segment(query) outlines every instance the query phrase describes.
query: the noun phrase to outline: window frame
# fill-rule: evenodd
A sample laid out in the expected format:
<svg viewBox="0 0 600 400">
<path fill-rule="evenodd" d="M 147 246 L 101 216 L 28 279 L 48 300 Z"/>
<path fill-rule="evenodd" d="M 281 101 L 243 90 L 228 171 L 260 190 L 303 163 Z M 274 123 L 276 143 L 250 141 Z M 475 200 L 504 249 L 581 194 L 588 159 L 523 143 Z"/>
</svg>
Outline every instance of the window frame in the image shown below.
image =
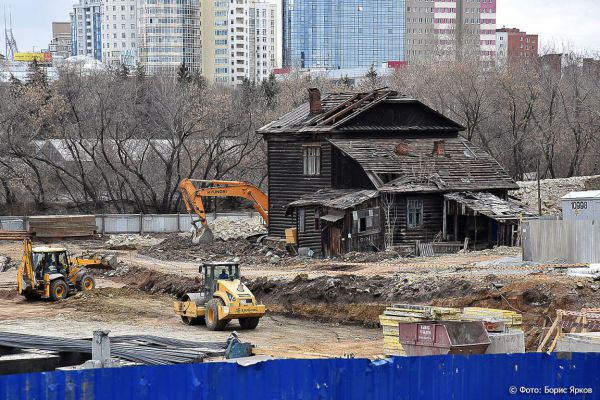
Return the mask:
<svg viewBox="0 0 600 400">
<path fill-rule="evenodd" d="M 301 233 L 305 233 L 306 231 L 306 209 L 304 208 L 299 208 L 298 211 L 298 232 Z"/>
<path fill-rule="evenodd" d="M 322 176 L 322 148 L 321 144 L 303 144 L 302 147 L 302 160 L 303 176 L 311 177 L 314 176 Z"/>
<path fill-rule="evenodd" d="M 423 225 L 423 220 L 424 214 L 423 209 L 424 204 L 423 199 L 419 198 L 407 198 L 407 205 L 406 203 L 407 211 L 407 216 L 406 221 L 408 229 L 420 229 Z M 415 217 L 411 219 L 411 214 L 415 214 Z M 420 218 L 416 218 L 418 214 Z M 414 219 L 414 223 L 410 220 Z"/>
</svg>

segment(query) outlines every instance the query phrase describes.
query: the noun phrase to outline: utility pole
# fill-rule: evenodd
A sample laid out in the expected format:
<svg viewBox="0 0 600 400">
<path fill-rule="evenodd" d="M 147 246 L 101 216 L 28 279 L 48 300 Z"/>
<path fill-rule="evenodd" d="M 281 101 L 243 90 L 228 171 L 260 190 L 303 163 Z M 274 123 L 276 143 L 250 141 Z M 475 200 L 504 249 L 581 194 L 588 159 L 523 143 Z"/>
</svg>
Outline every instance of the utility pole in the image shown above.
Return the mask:
<svg viewBox="0 0 600 400">
<path fill-rule="evenodd" d="M 540 160 L 538 156 L 537 169 L 537 184 L 538 204 L 538 214 L 541 219 L 542 213 L 541 192 L 540 173 Z"/>
</svg>

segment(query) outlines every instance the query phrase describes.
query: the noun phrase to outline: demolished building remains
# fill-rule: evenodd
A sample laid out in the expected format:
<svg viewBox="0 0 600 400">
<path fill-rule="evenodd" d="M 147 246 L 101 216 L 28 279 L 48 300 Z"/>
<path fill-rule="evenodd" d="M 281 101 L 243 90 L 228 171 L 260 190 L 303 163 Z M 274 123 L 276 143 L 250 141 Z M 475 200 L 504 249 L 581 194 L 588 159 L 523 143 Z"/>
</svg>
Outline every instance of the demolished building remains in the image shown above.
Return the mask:
<svg viewBox="0 0 600 400">
<path fill-rule="evenodd" d="M 366 93 L 339 93 L 322 96 L 318 89 L 310 89 L 310 101 L 257 131 L 267 142 L 268 158 L 270 238 L 282 239 L 287 228 L 297 228 L 298 246 L 311 248 L 321 256 L 335 256 L 357 250 L 381 250 L 390 245 L 411 252 L 417 243 L 446 242 L 445 249 L 459 249 L 467 241 L 473 248 L 514 244 L 520 215 L 528 215 L 526 210 L 508 197 L 508 191 L 519 188 L 494 158 L 471 142 L 459 136 L 464 127 L 418 101 L 390 90 L 377 90 Z"/>
</svg>

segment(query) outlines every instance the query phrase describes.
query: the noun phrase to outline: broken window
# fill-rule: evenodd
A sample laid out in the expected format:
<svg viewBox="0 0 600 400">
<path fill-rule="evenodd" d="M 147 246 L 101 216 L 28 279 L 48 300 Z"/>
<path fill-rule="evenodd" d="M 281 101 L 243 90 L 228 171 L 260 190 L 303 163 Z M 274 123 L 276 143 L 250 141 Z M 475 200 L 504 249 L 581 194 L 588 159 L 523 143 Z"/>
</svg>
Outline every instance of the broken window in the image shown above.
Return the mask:
<svg viewBox="0 0 600 400">
<path fill-rule="evenodd" d="M 298 230 L 300 233 L 304 233 L 305 231 L 305 224 L 306 210 L 302 208 L 301 208 L 299 209 L 298 210 Z"/>
<path fill-rule="evenodd" d="M 353 212 L 353 232 L 358 233 L 371 232 L 380 231 L 380 208 L 372 208 L 370 209 L 362 210 Z"/>
<path fill-rule="evenodd" d="M 407 202 L 407 223 L 409 228 L 416 228 L 421 226 L 423 222 L 423 201 L 419 199 L 409 199 Z"/>
<path fill-rule="evenodd" d="M 311 145 L 309 146 L 303 146 L 303 175 L 321 175 L 321 149 L 320 145 Z"/>
</svg>

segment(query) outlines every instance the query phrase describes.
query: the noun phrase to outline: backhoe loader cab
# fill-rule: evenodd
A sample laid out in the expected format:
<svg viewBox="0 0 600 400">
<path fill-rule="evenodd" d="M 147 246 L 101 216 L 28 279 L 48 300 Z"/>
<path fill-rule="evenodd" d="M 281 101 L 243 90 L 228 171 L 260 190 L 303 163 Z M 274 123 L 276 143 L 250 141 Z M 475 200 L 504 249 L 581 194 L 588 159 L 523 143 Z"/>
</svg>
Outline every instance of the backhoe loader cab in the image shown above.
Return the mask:
<svg viewBox="0 0 600 400">
<path fill-rule="evenodd" d="M 241 281 L 239 264 L 230 262 L 213 262 L 205 263 L 198 269 L 203 276 L 203 287 L 199 293 L 188 293 L 183 296 L 181 301 L 174 301 L 174 312 L 180 316 L 183 322 L 188 325 L 205 324 L 209 330 L 223 330 L 231 320 L 238 319 L 242 329 L 256 329 L 260 319 L 265 313 L 265 305 L 258 305 L 253 294 Z"/>
<path fill-rule="evenodd" d="M 65 298 L 71 293 L 81 290 L 85 291 L 94 289 L 95 285 L 94 278 L 87 274 L 85 270 L 72 264 L 69 254 L 65 248 L 53 247 L 32 247 L 31 240 L 25 240 L 22 259 L 17 274 L 18 292 L 29 300 L 42 299 L 60 300 Z"/>
</svg>

